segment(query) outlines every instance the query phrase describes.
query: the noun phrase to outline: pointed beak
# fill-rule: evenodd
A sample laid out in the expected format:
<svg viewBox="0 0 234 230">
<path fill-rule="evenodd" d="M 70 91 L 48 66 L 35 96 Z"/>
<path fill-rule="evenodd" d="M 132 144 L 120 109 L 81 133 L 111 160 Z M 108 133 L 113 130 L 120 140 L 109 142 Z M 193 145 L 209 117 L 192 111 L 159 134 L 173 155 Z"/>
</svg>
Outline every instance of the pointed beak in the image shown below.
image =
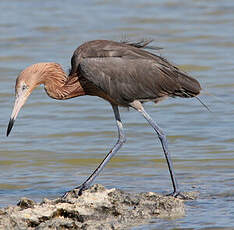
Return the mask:
<svg viewBox="0 0 234 230">
<path fill-rule="evenodd" d="M 7 135 L 6 133 L 7 137 L 10 133 L 12 129 L 17 116 L 20 110 L 25 103 L 28 97 L 28 95 L 22 94 L 21 95 L 16 97 L 15 103 L 10 119 L 7 130 Z"/>
<path fill-rule="evenodd" d="M 10 133 L 14 124 L 15 120 L 10 118 L 10 120 L 8 124 L 7 133 L 6 135 L 8 136 Z"/>
</svg>

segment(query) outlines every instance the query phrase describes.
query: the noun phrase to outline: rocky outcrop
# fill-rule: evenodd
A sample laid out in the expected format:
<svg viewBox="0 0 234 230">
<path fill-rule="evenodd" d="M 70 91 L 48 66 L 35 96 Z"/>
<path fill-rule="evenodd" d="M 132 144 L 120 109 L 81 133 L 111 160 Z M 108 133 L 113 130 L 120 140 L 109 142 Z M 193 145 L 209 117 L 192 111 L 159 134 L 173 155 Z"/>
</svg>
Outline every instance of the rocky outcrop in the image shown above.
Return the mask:
<svg viewBox="0 0 234 230">
<path fill-rule="evenodd" d="M 116 189 L 107 189 L 100 185 L 94 185 L 89 190 L 84 191 L 82 195 L 77 197 L 75 193 L 71 192 L 64 198 L 58 198 L 54 200 L 44 199 L 40 204 L 26 198 L 22 198 L 16 206 L 10 206 L 0 210 L 0 229 L 81 229 L 85 230 L 98 229 L 121 229 L 142 224 L 153 218 L 162 218 L 167 217 L 176 218 L 185 215 L 184 199 L 195 199 L 197 195 L 196 193 L 184 193 L 183 198 L 176 198 L 169 196 L 164 196 L 151 192 L 136 194 L 132 194 Z"/>
</svg>

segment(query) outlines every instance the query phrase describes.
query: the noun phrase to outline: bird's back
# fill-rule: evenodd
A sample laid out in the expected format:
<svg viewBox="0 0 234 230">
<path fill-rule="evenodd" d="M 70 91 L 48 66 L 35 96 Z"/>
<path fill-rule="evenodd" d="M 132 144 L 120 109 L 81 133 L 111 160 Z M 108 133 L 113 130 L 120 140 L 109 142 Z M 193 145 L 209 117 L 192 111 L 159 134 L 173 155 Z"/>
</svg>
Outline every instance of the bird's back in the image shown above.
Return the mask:
<svg viewBox="0 0 234 230">
<path fill-rule="evenodd" d="M 199 82 L 168 62 L 167 60 L 157 55 L 144 50 L 146 43 L 133 43 L 129 44 L 103 40 L 96 40 L 85 43 L 76 49 L 71 60 L 71 75 L 75 73 L 93 83 L 97 88 L 101 90 L 107 95 L 115 100 L 117 104 L 124 106 L 128 106 L 132 101 L 137 100 L 143 101 L 152 100 L 156 102 L 167 96 L 174 97 L 193 97 L 199 94 L 201 88 Z"/>
</svg>

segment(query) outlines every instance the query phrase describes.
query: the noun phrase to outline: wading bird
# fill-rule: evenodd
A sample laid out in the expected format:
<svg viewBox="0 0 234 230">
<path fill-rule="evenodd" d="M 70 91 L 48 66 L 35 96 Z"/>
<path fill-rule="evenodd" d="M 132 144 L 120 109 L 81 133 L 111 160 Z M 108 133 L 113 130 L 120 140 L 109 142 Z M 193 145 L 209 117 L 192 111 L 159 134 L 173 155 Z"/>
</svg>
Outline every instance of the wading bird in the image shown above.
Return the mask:
<svg viewBox="0 0 234 230">
<path fill-rule="evenodd" d="M 39 85 L 44 84 L 45 90 L 49 96 L 55 99 L 62 100 L 86 95 L 97 96 L 108 101 L 112 106 L 118 130 L 118 138 L 117 142 L 101 163 L 82 185 L 76 188 L 80 196 L 83 190 L 87 189 L 108 162 L 122 146 L 126 140 L 118 108 L 120 106 L 133 108 L 142 114 L 143 116 L 153 128 L 157 134 L 160 141 L 166 158 L 173 187 L 173 191 L 170 195 L 177 196 L 179 192 L 171 159 L 168 151 L 167 140 L 161 128 L 157 125 L 146 111 L 142 105 L 143 102 L 152 101 L 156 103 L 167 97 L 182 97 L 187 98 L 194 97 L 200 93 L 201 88 L 199 82 L 171 64 L 165 59 L 144 49 L 148 47 L 149 42 L 144 41 L 136 43 L 117 42 L 105 40 L 94 40 L 83 44 L 74 51 L 71 61 L 71 69 L 68 76 L 59 64 L 55 63 L 40 63 L 34 64 L 28 67 L 20 73 L 16 81 L 15 92 L 16 99 L 12 114 L 9 123 L 7 131 L 7 137 L 12 128 L 16 118 L 20 110 L 33 90 Z"/>
</svg>

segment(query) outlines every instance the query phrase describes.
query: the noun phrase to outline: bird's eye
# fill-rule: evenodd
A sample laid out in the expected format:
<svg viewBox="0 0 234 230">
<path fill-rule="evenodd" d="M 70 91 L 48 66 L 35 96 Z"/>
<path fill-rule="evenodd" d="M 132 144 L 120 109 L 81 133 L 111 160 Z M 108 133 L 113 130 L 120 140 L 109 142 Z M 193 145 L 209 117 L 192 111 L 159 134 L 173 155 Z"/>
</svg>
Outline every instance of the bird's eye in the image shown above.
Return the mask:
<svg viewBox="0 0 234 230">
<path fill-rule="evenodd" d="M 23 85 L 22 88 L 23 91 L 27 89 L 27 86 L 25 85 Z"/>
</svg>

